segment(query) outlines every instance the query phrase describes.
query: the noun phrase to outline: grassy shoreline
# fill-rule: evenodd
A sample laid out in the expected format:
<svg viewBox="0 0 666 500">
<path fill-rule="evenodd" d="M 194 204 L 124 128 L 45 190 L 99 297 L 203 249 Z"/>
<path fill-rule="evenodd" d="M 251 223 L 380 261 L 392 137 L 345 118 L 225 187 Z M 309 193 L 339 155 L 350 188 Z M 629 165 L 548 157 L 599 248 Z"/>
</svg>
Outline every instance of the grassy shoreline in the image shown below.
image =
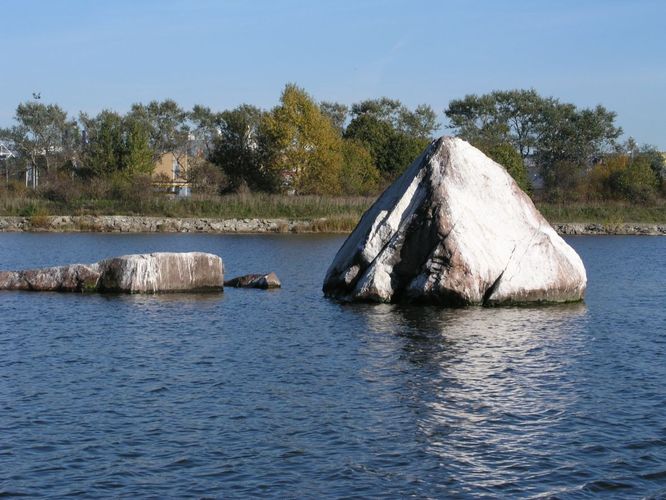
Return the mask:
<svg viewBox="0 0 666 500">
<path fill-rule="evenodd" d="M 29 217 L 37 220 L 55 216 L 131 216 L 177 218 L 253 219 L 326 220 L 325 226 L 338 231 L 351 230 L 376 198 L 366 197 L 282 196 L 257 193 L 175 199 L 155 196 L 140 200 L 77 200 L 65 202 L 23 197 L 0 197 L 0 217 Z M 579 202 L 558 204 L 541 202 L 536 202 L 537 207 L 550 223 L 591 223 L 612 225 L 628 223 L 666 224 L 666 200 L 660 200 L 650 205 L 633 205 L 623 202 Z"/>
<path fill-rule="evenodd" d="M 651 223 L 662 224 L 666 223 L 666 203 L 662 200 L 650 205 L 634 205 L 624 202 L 617 202 L 613 201 L 584 203 L 578 202 L 562 204 L 544 203 L 537 202 L 536 206 L 548 221 L 552 223 L 563 223 L 570 222 L 608 224 L 635 223 Z"/>
<path fill-rule="evenodd" d="M 219 196 L 194 196 L 190 198 L 172 198 L 157 196 L 136 200 L 109 199 L 93 200 L 76 200 L 65 203 L 37 198 L 10 198 L 0 199 L 0 216 L 69 215 L 73 216 L 88 215 L 115 215 L 182 218 L 187 217 L 211 217 L 223 219 L 270 218 L 309 219 L 338 217 L 360 217 L 374 201 L 376 197 L 334 197 L 312 196 L 288 196 L 257 193 L 258 194 L 238 194 Z"/>
</svg>

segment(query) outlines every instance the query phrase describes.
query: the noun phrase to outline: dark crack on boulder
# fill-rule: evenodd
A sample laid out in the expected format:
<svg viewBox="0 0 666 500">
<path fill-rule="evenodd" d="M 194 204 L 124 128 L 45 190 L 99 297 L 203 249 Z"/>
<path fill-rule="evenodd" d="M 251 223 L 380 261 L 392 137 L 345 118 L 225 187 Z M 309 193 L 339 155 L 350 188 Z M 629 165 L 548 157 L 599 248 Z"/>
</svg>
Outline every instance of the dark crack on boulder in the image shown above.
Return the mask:
<svg viewBox="0 0 666 500">
<path fill-rule="evenodd" d="M 348 301 L 394 302 L 405 301 L 453 306 L 513 304 L 531 302 L 561 302 L 582 300 L 586 286 L 586 274 L 582 261 L 575 251 L 560 238 L 502 166 L 496 163 L 466 142 L 456 138 L 442 137 L 432 143 L 412 165 L 384 192 L 367 212 L 337 253 L 326 274 L 323 289 L 326 296 Z"/>
</svg>

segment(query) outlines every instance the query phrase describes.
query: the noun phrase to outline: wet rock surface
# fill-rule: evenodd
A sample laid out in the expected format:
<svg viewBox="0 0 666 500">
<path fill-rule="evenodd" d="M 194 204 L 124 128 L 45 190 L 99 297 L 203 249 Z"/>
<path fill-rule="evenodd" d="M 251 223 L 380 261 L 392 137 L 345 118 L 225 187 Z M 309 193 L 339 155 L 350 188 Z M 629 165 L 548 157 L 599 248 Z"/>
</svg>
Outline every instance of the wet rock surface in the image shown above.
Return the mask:
<svg viewBox="0 0 666 500">
<path fill-rule="evenodd" d="M 163 252 L 159 253 L 129 255 L 108 259 L 92 264 L 76 264 L 32 270 L 0 272 L 0 290 L 60 291 L 67 292 L 96 292 L 141 293 L 218 291 L 223 289 L 224 281 L 224 266 L 221 258 L 216 255 L 198 252 L 178 253 Z"/>
<path fill-rule="evenodd" d="M 224 286 L 238 288 L 247 288 L 270 289 L 281 288 L 281 282 L 275 273 L 272 272 L 267 274 L 251 274 L 233 278 L 224 282 Z"/>
<path fill-rule="evenodd" d="M 410 301 L 454 306 L 576 301 L 582 299 L 586 286 L 586 273 L 582 261 L 573 249 L 563 241 L 503 168 L 466 142 L 456 138 L 442 137 L 432 143 L 420 157 L 387 189 L 367 212 L 338 252 L 327 272 L 323 288 L 326 295 L 344 300 L 384 302 Z"/>
</svg>

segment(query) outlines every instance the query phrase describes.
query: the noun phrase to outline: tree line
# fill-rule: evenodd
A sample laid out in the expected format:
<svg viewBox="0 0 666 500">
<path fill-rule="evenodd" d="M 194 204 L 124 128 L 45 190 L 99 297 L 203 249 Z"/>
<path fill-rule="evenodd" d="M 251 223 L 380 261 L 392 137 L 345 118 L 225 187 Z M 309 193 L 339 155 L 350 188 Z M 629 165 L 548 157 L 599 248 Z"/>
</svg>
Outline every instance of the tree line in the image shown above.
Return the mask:
<svg viewBox="0 0 666 500">
<path fill-rule="evenodd" d="M 456 133 L 481 149 L 494 159 L 505 166 L 524 189 L 531 190 L 529 171 L 536 172 L 540 178 L 543 195 L 550 201 L 622 199 L 634 202 L 651 202 L 657 196 L 666 194 L 666 173 L 664 157 L 655 147 L 647 145 L 639 147 L 633 138 L 618 142 L 623 130 L 615 124 L 616 114 L 599 105 L 594 108 L 580 108 L 552 97 L 542 97 L 534 90 L 513 90 L 509 91 L 496 91 L 483 95 L 468 95 L 461 99 L 451 101 L 445 113 Z"/>
<path fill-rule="evenodd" d="M 173 99 L 133 105 L 125 115 L 107 109 L 93 116 L 81 112 L 75 120 L 57 105 L 34 101 L 18 104 L 13 127 L 0 129 L 0 138 L 14 154 L 3 161 L 6 180 L 30 169 L 40 172 L 40 191 L 49 193 L 49 186 L 59 185 L 61 194 L 75 183 L 105 187 L 141 186 L 136 195 L 147 192 L 156 160 L 168 152 L 179 162 L 187 160 L 187 176 L 195 192 L 213 194 L 246 190 L 276 193 L 338 195 L 376 194 L 380 188 L 397 177 L 426 147 L 440 127 L 435 110 L 425 103 L 410 109 L 398 100 L 384 97 L 362 101 L 349 106 L 334 102 L 317 102 L 305 90 L 293 84 L 286 85 L 276 106 L 266 111 L 247 103 L 221 113 L 201 105 L 185 111 Z M 664 195 L 665 159 L 653 146 L 638 146 L 634 139 L 618 142 L 623 130 L 615 124 L 616 115 L 602 106 L 583 108 L 538 94 L 535 90 L 512 90 L 473 95 L 451 101 L 444 111 L 451 132 L 464 138 L 504 166 L 525 190 L 555 201 L 574 199 L 623 199 L 644 203 Z M 107 189 L 104 196 L 113 196 L 113 189 Z"/>
</svg>

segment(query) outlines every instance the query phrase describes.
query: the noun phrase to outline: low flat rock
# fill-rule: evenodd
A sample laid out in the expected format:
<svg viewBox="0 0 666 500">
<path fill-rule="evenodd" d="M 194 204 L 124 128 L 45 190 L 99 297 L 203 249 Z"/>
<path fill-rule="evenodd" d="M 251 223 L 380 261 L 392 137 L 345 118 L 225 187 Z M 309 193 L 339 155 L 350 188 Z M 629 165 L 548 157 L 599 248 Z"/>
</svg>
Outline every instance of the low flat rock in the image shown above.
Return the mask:
<svg viewBox="0 0 666 500">
<path fill-rule="evenodd" d="M 92 264 L 76 264 L 32 270 L 0 272 L 0 290 L 19 290 L 42 291 L 140 293 L 220 291 L 224 287 L 224 266 L 221 258 L 216 255 L 198 252 L 180 253 L 159 253 L 128 255 L 108 259 Z"/>
<path fill-rule="evenodd" d="M 583 298 L 587 280 L 584 266 L 579 256 L 553 229 L 503 167 L 463 140 L 450 137 L 442 137 L 431 144 L 423 153 L 379 198 L 365 214 L 338 252 L 326 274 L 323 289 L 327 296 L 345 300 L 384 302 L 410 301 L 456 306 L 578 301 Z"/>
<path fill-rule="evenodd" d="M 236 277 L 224 282 L 225 287 L 246 288 L 271 289 L 280 288 L 281 286 L 281 282 L 275 273 L 273 272 L 266 274 L 252 274 Z"/>
</svg>

